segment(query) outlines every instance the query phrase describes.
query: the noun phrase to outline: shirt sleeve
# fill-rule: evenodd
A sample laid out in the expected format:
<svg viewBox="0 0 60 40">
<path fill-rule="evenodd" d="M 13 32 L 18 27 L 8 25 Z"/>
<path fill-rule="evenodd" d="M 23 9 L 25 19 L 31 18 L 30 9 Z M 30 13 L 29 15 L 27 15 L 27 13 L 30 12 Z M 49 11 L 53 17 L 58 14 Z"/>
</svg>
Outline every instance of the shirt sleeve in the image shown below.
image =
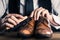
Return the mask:
<svg viewBox="0 0 60 40">
<path fill-rule="evenodd" d="M 52 13 L 53 18 L 56 23 L 60 24 L 60 17 L 56 16 L 53 14 Z"/>
<path fill-rule="evenodd" d="M 53 18 L 56 23 L 60 24 L 60 17 L 56 16 L 57 15 L 52 14 Z M 59 29 L 60 27 L 60 26 L 56 26 L 52 25 L 54 28 Z"/>
</svg>

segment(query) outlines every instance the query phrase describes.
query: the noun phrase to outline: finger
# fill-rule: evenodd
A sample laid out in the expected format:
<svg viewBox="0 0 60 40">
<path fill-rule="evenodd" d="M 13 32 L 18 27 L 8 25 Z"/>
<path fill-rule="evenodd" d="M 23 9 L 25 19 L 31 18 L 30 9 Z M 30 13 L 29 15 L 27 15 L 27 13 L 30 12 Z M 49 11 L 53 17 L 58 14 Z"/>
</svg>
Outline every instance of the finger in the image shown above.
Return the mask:
<svg viewBox="0 0 60 40">
<path fill-rule="evenodd" d="M 30 17 L 34 17 L 35 21 L 36 20 L 36 16 L 37 10 L 38 8 L 33 11 L 32 12 L 30 16 Z"/>
<path fill-rule="evenodd" d="M 37 21 L 41 15 L 41 13 L 46 9 L 40 8 L 38 10 L 37 17 Z"/>
<path fill-rule="evenodd" d="M 18 25 L 19 21 L 15 16 L 11 16 L 12 21 L 13 19 Z"/>
<path fill-rule="evenodd" d="M 19 19 L 19 23 L 23 21 L 29 17 L 25 16 L 23 19 Z"/>
<path fill-rule="evenodd" d="M 30 16 L 31 17 L 33 17 L 34 13 L 34 12 L 33 10 Z"/>
<path fill-rule="evenodd" d="M 29 17 L 25 16 L 24 16 L 23 20 L 27 19 Z"/>
<path fill-rule="evenodd" d="M 37 8 L 34 12 L 34 20 L 36 20 L 38 11 L 39 8 Z"/>
<path fill-rule="evenodd" d="M 23 21 L 23 19 L 19 19 L 19 23 Z"/>
<path fill-rule="evenodd" d="M 10 27 L 6 27 L 7 30 L 11 28 Z"/>
<path fill-rule="evenodd" d="M 21 15 L 17 14 L 13 14 L 13 16 L 21 18 L 25 18 Z"/>
<path fill-rule="evenodd" d="M 45 17 L 47 17 L 45 16 L 49 13 L 48 10 L 44 10 L 42 13 L 42 16 Z"/>
<path fill-rule="evenodd" d="M 5 23 L 6 26 L 10 28 L 14 28 L 14 25 L 7 23 Z"/>
<path fill-rule="evenodd" d="M 14 26 L 8 23 L 3 23 L 1 26 L 7 29 L 13 28 Z"/>
<path fill-rule="evenodd" d="M 14 24 L 12 25 L 17 25 L 17 23 L 13 20 L 10 18 L 8 18 L 8 22 Z"/>
<path fill-rule="evenodd" d="M 41 8 L 37 8 L 35 11 L 34 18 L 35 20 L 39 19 L 36 17 L 39 17 L 39 13 L 38 13 L 40 9 L 41 11 L 42 7 L 39 7 Z"/>
<path fill-rule="evenodd" d="M 36 16 L 37 10 L 35 14 L 34 12 L 34 20 L 36 20 Z"/>
</svg>

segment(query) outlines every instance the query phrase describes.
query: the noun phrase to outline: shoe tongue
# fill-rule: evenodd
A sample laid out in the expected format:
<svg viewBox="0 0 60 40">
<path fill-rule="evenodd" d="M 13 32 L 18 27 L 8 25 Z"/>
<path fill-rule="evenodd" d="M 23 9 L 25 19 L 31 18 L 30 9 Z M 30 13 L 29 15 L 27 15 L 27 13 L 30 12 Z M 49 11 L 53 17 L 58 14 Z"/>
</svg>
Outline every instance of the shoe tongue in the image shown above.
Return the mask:
<svg viewBox="0 0 60 40">
<path fill-rule="evenodd" d="M 44 17 L 41 16 L 37 22 L 38 23 L 47 23 L 48 25 L 48 20 Z"/>
</svg>

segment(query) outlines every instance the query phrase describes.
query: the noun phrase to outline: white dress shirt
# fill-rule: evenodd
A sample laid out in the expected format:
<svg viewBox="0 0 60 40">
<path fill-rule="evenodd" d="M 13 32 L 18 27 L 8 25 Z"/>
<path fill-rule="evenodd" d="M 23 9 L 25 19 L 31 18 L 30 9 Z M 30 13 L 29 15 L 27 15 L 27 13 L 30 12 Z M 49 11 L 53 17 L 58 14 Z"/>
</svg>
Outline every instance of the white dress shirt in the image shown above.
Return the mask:
<svg viewBox="0 0 60 40">
<path fill-rule="evenodd" d="M 2 17 L 6 10 L 8 5 L 8 0 L 0 0 L 0 19 Z"/>
<path fill-rule="evenodd" d="M 52 11 L 53 15 L 52 13 L 54 19 L 56 23 L 60 24 L 60 0 L 51 0 L 52 6 Z M 54 13 L 53 8 L 57 14 L 58 12 L 58 16 L 54 15 L 55 14 Z M 60 26 L 54 26 L 57 30 L 58 28 L 59 30 Z"/>
</svg>

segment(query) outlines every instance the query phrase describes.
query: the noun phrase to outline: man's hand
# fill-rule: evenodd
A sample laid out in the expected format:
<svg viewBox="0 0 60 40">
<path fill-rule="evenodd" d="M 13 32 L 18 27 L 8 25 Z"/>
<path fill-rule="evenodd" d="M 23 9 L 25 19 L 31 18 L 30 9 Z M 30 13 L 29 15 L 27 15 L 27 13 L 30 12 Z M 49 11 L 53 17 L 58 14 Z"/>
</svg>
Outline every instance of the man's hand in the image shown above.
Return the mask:
<svg viewBox="0 0 60 40">
<path fill-rule="evenodd" d="M 50 14 L 48 10 L 44 8 L 40 7 L 41 8 L 38 8 L 33 11 L 32 12 L 30 16 L 31 17 L 35 18 L 34 19 L 34 20 L 38 20 L 40 16 L 46 17 L 50 22 L 52 25 L 58 26 L 59 24 L 55 22 L 53 16 L 51 15 Z"/>
<path fill-rule="evenodd" d="M 9 14 L 6 16 L 1 20 L 2 24 L 1 26 L 4 27 L 5 25 L 7 30 L 8 29 L 13 28 L 13 27 L 21 22 L 27 18 L 27 16 L 23 17 L 22 15 L 16 14 Z"/>
<path fill-rule="evenodd" d="M 52 16 L 50 16 L 50 14 L 48 10 L 44 8 L 40 7 L 41 8 L 38 8 L 31 13 L 30 17 L 33 17 L 35 19 L 33 20 L 38 20 L 40 16 L 41 16 L 45 17 L 49 19 L 49 15 L 52 20 Z"/>
</svg>

